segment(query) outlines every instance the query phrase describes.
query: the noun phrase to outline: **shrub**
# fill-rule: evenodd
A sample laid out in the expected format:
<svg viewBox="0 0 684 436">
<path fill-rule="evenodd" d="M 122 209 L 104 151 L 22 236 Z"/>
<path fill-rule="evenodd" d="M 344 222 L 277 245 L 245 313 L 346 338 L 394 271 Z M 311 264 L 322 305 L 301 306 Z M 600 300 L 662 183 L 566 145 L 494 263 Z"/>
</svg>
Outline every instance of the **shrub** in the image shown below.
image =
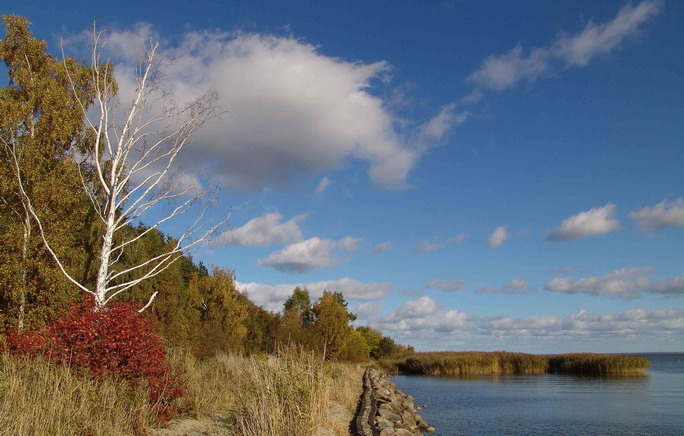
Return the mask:
<svg viewBox="0 0 684 436">
<path fill-rule="evenodd" d="M 74 305 L 46 328 L 23 332 L 10 332 L 7 336 L 7 348 L 10 353 L 34 357 L 40 356 L 60 364 L 64 364 L 98 379 L 113 376 L 128 381 L 134 388 L 141 384 L 149 389 L 150 401 L 156 406 L 161 419 L 167 419 L 175 413 L 174 400 L 184 394 L 179 374 L 173 370 L 166 360 L 166 351 L 163 347 L 154 321 L 138 313 L 136 306 L 122 302 L 114 302 L 99 310 L 95 310 L 94 304 L 89 300 Z"/>
</svg>

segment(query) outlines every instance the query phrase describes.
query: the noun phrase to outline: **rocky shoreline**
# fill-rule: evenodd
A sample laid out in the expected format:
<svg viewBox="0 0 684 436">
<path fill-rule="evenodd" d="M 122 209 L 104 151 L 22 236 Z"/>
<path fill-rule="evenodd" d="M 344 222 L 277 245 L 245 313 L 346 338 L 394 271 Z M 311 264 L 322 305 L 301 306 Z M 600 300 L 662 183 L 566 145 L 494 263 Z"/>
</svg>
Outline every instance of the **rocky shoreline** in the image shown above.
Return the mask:
<svg viewBox="0 0 684 436">
<path fill-rule="evenodd" d="M 435 429 L 417 414 L 420 409 L 415 407 L 413 398 L 397 389 L 387 373 L 369 367 L 364 375 L 364 391 L 356 418 L 352 427 L 352 434 L 362 436 L 421 436 L 427 433 L 433 433 Z"/>
</svg>

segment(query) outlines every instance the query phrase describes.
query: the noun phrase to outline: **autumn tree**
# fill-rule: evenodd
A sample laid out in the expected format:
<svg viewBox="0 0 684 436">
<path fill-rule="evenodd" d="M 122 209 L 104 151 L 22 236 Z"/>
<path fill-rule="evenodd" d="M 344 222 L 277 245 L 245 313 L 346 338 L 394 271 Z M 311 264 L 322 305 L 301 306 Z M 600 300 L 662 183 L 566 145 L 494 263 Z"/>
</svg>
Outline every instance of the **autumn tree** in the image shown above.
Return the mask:
<svg viewBox="0 0 684 436">
<path fill-rule="evenodd" d="M 301 325 L 308 325 L 312 323 L 312 308 L 310 296 L 308 290 L 297 286 L 294 290 L 292 295 L 288 298 L 284 304 L 284 312 L 292 311 L 299 317 Z"/>
<path fill-rule="evenodd" d="M 337 295 L 328 291 L 324 291 L 322 296 L 313 307 L 314 322 L 312 326 L 313 339 L 318 342 L 318 347 L 325 358 L 338 358 L 347 342 L 350 339 L 353 329 L 348 323 L 355 317 L 347 311 L 344 299 L 340 299 L 341 294 Z"/>
<path fill-rule="evenodd" d="M 83 152 L 88 140 L 83 130 L 83 111 L 89 108 L 95 94 L 91 68 L 70 58 L 59 61 L 47 53 L 46 43 L 31 36 L 28 19 L 7 15 L 2 18 L 6 34 L 0 42 L 0 59 L 8 66 L 8 85 L 0 89 L 0 217 L 0 307 L 6 316 L 5 322 L 21 329 L 35 321 L 43 321 L 74 298 L 74 294 L 55 265 L 39 234 L 40 230 L 32 214 L 40 214 L 45 236 L 62 256 L 62 263 L 76 275 L 82 275 L 85 255 L 81 241 L 82 233 L 91 224 L 81 188 L 82 180 L 74 156 Z"/>
</svg>

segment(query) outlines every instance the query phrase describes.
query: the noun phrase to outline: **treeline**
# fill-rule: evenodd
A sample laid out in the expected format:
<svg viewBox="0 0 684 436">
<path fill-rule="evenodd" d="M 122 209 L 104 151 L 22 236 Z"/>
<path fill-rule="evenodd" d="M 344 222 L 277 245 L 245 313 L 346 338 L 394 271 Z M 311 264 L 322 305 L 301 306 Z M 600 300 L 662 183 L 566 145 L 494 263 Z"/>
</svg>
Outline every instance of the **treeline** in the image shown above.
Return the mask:
<svg viewBox="0 0 684 436">
<path fill-rule="evenodd" d="M 83 292 L 66 279 L 43 241 L 43 236 L 59 256 L 66 271 L 80 282 L 92 288 L 96 279 L 102 224 L 91 203 L 99 200 L 85 194 L 83 184 L 95 186 L 93 168 L 79 159 L 96 139 L 85 128 L 80 101 L 92 101 L 95 86 L 90 69 L 84 62 L 69 58 L 59 60 L 48 54 L 46 43 L 32 37 L 27 19 L 4 15 L 5 36 L 0 42 L 0 58 L 7 67 L 8 85 L 0 89 L 0 335 L 11 330 L 26 330 L 46 325 L 83 297 Z M 186 348 L 197 356 L 210 356 L 221 351 L 248 353 L 272 352 L 277 343 L 295 343 L 316 351 L 330 359 L 361 360 L 392 355 L 408 350 L 370 327 L 354 328 L 350 323 L 355 319 L 342 295 L 332 289 L 313 302 L 306 289 L 294 289 L 281 314 L 273 313 L 255 305 L 237 289 L 232 271 L 215 267 L 210 270 L 187 255 L 178 255 L 174 262 L 161 273 L 122 293 L 117 298 L 143 305 L 155 291 L 159 293 L 146 315 L 154 317 L 168 346 Z M 173 237 L 141 224 L 126 226 L 124 237 L 141 236 L 123 250 L 117 264 L 118 272 L 171 251 L 177 242 Z M 122 283 L 140 277 L 145 271 L 135 270 L 120 277 Z M 33 211 L 40 215 L 41 227 L 32 215 Z M 110 64 L 105 67 L 112 74 Z"/>
</svg>

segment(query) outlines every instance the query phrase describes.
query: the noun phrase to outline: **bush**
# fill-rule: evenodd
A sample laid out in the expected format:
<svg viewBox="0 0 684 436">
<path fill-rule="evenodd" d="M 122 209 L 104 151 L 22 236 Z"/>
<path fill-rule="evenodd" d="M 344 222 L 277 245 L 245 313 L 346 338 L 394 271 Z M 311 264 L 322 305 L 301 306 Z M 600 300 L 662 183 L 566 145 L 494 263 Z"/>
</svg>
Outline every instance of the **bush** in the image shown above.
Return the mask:
<svg viewBox="0 0 684 436">
<path fill-rule="evenodd" d="M 60 364 L 64 364 L 98 379 L 113 376 L 128 381 L 134 388 L 141 384 L 148 388 L 151 401 L 159 411 L 160 418 L 167 419 L 175 413 L 174 400 L 184 394 L 180 377 L 166 361 L 166 351 L 163 347 L 154 321 L 138 313 L 138 307 L 128 303 L 114 302 L 97 311 L 92 301 L 85 301 L 73 306 L 46 328 L 23 332 L 8 332 L 6 347 L 11 354 L 26 355 L 33 357 L 40 356 Z"/>
</svg>

